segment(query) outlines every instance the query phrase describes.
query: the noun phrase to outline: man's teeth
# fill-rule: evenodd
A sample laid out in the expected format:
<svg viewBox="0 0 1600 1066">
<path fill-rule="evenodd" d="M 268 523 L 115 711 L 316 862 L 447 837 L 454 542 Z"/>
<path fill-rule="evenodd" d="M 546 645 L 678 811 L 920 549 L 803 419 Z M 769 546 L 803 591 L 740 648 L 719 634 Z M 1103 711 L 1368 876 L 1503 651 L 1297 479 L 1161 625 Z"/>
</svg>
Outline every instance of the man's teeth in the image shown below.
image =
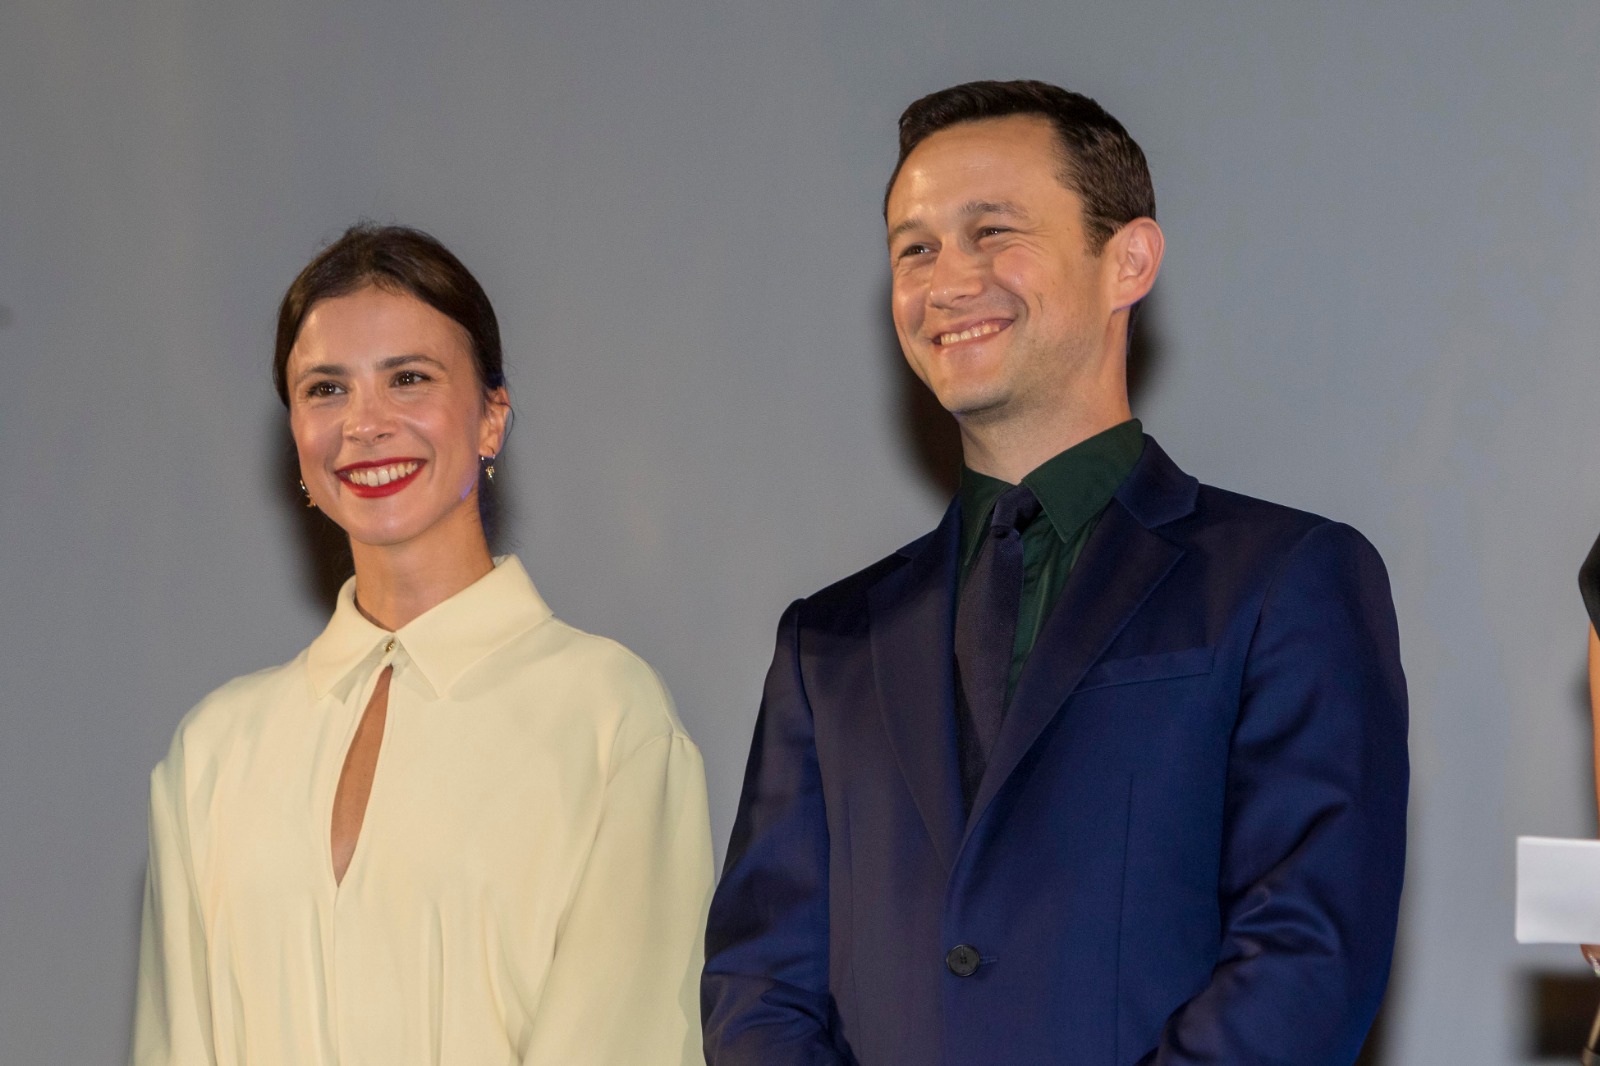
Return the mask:
<svg viewBox="0 0 1600 1066">
<path fill-rule="evenodd" d="M 996 323 L 985 323 L 960 332 L 945 333 L 940 335 L 938 341 L 942 346 L 1000 332 L 1004 328 L 1002 324 Z"/>
<path fill-rule="evenodd" d="M 415 472 L 421 464 L 415 461 L 388 464 L 384 466 L 360 468 L 347 472 L 345 476 L 347 480 L 355 484 L 367 487 L 378 487 L 407 476 Z"/>
</svg>

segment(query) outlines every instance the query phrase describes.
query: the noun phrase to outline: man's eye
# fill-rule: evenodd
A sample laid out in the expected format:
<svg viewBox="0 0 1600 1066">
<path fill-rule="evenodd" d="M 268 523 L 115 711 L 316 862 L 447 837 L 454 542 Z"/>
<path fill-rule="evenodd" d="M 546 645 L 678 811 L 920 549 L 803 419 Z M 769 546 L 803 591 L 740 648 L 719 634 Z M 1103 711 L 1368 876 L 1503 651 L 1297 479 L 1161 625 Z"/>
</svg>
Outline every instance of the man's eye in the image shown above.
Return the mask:
<svg viewBox="0 0 1600 1066">
<path fill-rule="evenodd" d="M 909 259 L 928 254 L 932 250 L 928 245 L 919 243 L 906 246 L 899 253 L 898 258 L 902 259 Z"/>
<path fill-rule="evenodd" d="M 1009 228 L 996 226 L 986 226 L 979 229 L 977 235 L 981 238 L 998 235 L 1010 232 Z"/>
</svg>

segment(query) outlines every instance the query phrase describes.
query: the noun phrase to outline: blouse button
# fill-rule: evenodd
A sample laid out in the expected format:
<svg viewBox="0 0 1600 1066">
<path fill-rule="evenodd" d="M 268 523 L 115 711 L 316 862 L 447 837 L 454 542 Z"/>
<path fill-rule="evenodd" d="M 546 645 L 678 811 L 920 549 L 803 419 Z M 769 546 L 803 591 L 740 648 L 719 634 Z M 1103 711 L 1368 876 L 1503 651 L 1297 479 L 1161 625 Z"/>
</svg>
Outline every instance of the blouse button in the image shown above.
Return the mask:
<svg viewBox="0 0 1600 1066">
<path fill-rule="evenodd" d="M 397 641 L 391 637 L 387 642 L 384 649 L 385 654 L 390 653 L 394 650 Z"/>
</svg>

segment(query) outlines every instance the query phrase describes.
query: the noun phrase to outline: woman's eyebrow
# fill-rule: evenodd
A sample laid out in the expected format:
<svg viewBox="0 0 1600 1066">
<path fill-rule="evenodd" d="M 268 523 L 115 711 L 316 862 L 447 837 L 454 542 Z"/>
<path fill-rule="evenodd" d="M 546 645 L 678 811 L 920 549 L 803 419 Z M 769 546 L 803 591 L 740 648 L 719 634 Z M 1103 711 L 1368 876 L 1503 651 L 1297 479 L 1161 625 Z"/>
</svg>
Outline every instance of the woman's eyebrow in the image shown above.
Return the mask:
<svg viewBox="0 0 1600 1066">
<path fill-rule="evenodd" d="M 323 363 L 305 368 L 295 375 L 294 382 L 298 383 L 309 377 L 318 375 L 336 377 L 344 377 L 347 372 L 343 365 Z"/>
<path fill-rule="evenodd" d="M 443 371 L 445 365 L 439 360 L 423 353 L 407 353 L 381 359 L 377 365 L 380 370 L 390 370 L 416 363 L 427 363 Z M 344 364 L 323 363 L 304 368 L 293 378 L 296 384 L 310 376 L 323 376 L 341 378 L 348 376 L 349 370 Z"/>
<path fill-rule="evenodd" d="M 379 368 L 384 370 L 393 369 L 415 362 L 421 362 L 430 364 L 442 370 L 446 368 L 441 361 L 431 356 L 420 353 L 409 353 L 385 358 L 378 363 Z"/>
</svg>

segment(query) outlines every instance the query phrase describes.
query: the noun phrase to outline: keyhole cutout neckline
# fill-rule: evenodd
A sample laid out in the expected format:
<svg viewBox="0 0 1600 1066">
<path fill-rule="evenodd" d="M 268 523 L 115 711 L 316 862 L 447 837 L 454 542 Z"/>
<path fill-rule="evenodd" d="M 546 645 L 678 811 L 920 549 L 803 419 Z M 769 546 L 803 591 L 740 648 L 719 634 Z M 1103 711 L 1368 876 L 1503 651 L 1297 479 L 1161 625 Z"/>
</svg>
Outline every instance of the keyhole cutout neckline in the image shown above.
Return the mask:
<svg viewBox="0 0 1600 1066">
<path fill-rule="evenodd" d="M 346 754 L 335 793 L 330 829 L 330 854 L 335 885 L 342 885 L 359 841 L 376 771 L 386 725 L 388 698 L 393 667 L 387 665 L 378 677 Z"/>
</svg>

